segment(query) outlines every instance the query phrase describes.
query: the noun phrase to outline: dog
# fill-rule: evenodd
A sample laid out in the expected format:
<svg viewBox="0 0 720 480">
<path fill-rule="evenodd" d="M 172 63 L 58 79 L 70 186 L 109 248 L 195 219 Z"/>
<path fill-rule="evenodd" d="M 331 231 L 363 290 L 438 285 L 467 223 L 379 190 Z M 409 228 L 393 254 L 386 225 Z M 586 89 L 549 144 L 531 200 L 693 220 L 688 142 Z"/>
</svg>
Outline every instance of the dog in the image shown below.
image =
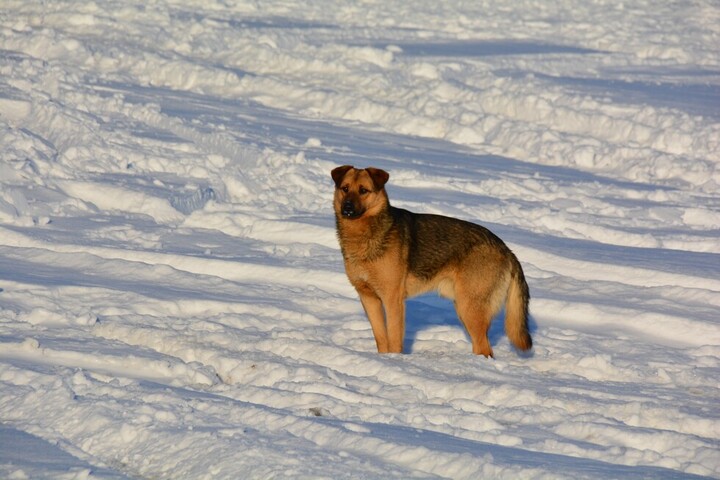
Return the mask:
<svg viewBox="0 0 720 480">
<path fill-rule="evenodd" d="M 357 291 L 373 332 L 379 353 L 402 353 L 405 330 L 405 298 L 432 291 L 453 301 L 459 318 L 469 334 L 474 354 L 492 357 L 493 353 L 487 335 L 492 319 L 505 304 L 505 331 L 515 347 L 522 351 L 533 348 L 528 326 L 529 289 L 521 266 L 517 258 L 500 238 L 484 227 L 459 219 L 437 215 L 415 213 L 391 206 L 385 187 L 390 175 L 386 171 L 376 168 L 357 169 L 349 164 L 332 169 L 331 176 L 335 184 L 334 201 L 337 234 L 348 278 Z"/>
</svg>

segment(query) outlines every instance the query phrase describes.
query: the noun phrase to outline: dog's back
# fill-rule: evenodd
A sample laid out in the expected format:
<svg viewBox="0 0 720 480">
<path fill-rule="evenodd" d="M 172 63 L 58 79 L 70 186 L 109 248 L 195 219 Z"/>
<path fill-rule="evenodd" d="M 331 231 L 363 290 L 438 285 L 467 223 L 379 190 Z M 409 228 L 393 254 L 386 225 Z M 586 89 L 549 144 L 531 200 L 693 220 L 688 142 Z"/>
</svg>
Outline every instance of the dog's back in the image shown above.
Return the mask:
<svg viewBox="0 0 720 480">
<path fill-rule="evenodd" d="M 424 279 L 430 279 L 442 269 L 450 265 L 459 265 L 473 249 L 481 245 L 486 245 L 493 250 L 510 252 L 502 241 L 488 229 L 476 224 L 455 218 L 439 215 L 414 213 L 407 210 L 389 206 L 391 216 L 402 233 L 409 248 L 407 261 L 410 273 Z"/>
</svg>

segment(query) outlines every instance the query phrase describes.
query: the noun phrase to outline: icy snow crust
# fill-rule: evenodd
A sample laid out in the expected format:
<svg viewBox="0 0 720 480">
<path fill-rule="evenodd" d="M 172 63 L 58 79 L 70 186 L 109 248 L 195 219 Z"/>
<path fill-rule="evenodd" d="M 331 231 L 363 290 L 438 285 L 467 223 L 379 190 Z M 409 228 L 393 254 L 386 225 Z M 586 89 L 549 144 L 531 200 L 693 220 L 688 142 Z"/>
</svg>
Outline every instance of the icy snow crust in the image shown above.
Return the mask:
<svg viewBox="0 0 720 480">
<path fill-rule="evenodd" d="M 334 478 L 720 478 L 720 9 L 717 2 L 494 1 L 270 2 L 161 1 L 3 1 L 0 7 L 0 476 L 4 478 Z M 486 225 L 504 238 L 522 261 L 530 287 L 534 352 L 520 356 L 508 343 L 500 316 L 490 334 L 497 359 L 476 358 L 449 302 L 430 296 L 408 301 L 407 355 L 378 355 L 359 301 L 345 278 L 333 227 L 331 167 L 344 163 L 388 169 L 392 202 L 405 208 L 460 217 Z"/>
</svg>

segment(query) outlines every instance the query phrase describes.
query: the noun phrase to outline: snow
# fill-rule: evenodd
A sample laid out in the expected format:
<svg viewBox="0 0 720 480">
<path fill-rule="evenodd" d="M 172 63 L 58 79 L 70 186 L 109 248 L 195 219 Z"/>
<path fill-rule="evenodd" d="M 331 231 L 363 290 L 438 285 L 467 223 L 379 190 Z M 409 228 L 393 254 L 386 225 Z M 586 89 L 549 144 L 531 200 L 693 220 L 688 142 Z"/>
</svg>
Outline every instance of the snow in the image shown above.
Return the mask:
<svg viewBox="0 0 720 480">
<path fill-rule="evenodd" d="M 720 478 L 720 7 L 712 0 L 684 3 L 579 1 L 409 2 L 90 1 L 5 1 L 0 6 L 0 476 L 4 478 L 404 478 Z M 361 304 L 345 276 L 334 230 L 330 169 L 343 163 L 389 170 L 388 193 L 396 206 L 458 217 L 486 225 L 507 242 L 520 258 L 530 287 L 533 352 L 521 355 L 508 344 L 500 315 L 489 334 L 497 359 L 476 358 L 449 302 L 429 295 L 407 301 L 406 355 L 378 355 Z"/>
</svg>

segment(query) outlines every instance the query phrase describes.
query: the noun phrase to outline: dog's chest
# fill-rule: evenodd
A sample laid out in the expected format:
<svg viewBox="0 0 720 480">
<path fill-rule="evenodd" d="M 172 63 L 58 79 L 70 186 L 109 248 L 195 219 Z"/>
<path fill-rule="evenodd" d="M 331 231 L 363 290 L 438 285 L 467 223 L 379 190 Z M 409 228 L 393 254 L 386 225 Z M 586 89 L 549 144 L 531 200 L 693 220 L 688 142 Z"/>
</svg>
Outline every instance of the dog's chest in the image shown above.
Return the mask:
<svg viewBox="0 0 720 480">
<path fill-rule="evenodd" d="M 346 273 L 348 277 L 352 284 L 366 283 L 370 283 L 371 275 L 371 270 L 361 265 L 355 264 L 348 264 L 346 261 Z"/>
<path fill-rule="evenodd" d="M 373 290 L 377 290 L 380 285 L 395 284 L 400 283 L 406 274 L 406 264 L 401 260 L 398 249 L 390 248 L 384 251 L 383 255 L 373 260 L 360 260 L 349 258 L 345 258 L 345 266 L 347 275 L 350 280 L 355 286 L 361 285 L 371 286 Z"/>
</svg>

